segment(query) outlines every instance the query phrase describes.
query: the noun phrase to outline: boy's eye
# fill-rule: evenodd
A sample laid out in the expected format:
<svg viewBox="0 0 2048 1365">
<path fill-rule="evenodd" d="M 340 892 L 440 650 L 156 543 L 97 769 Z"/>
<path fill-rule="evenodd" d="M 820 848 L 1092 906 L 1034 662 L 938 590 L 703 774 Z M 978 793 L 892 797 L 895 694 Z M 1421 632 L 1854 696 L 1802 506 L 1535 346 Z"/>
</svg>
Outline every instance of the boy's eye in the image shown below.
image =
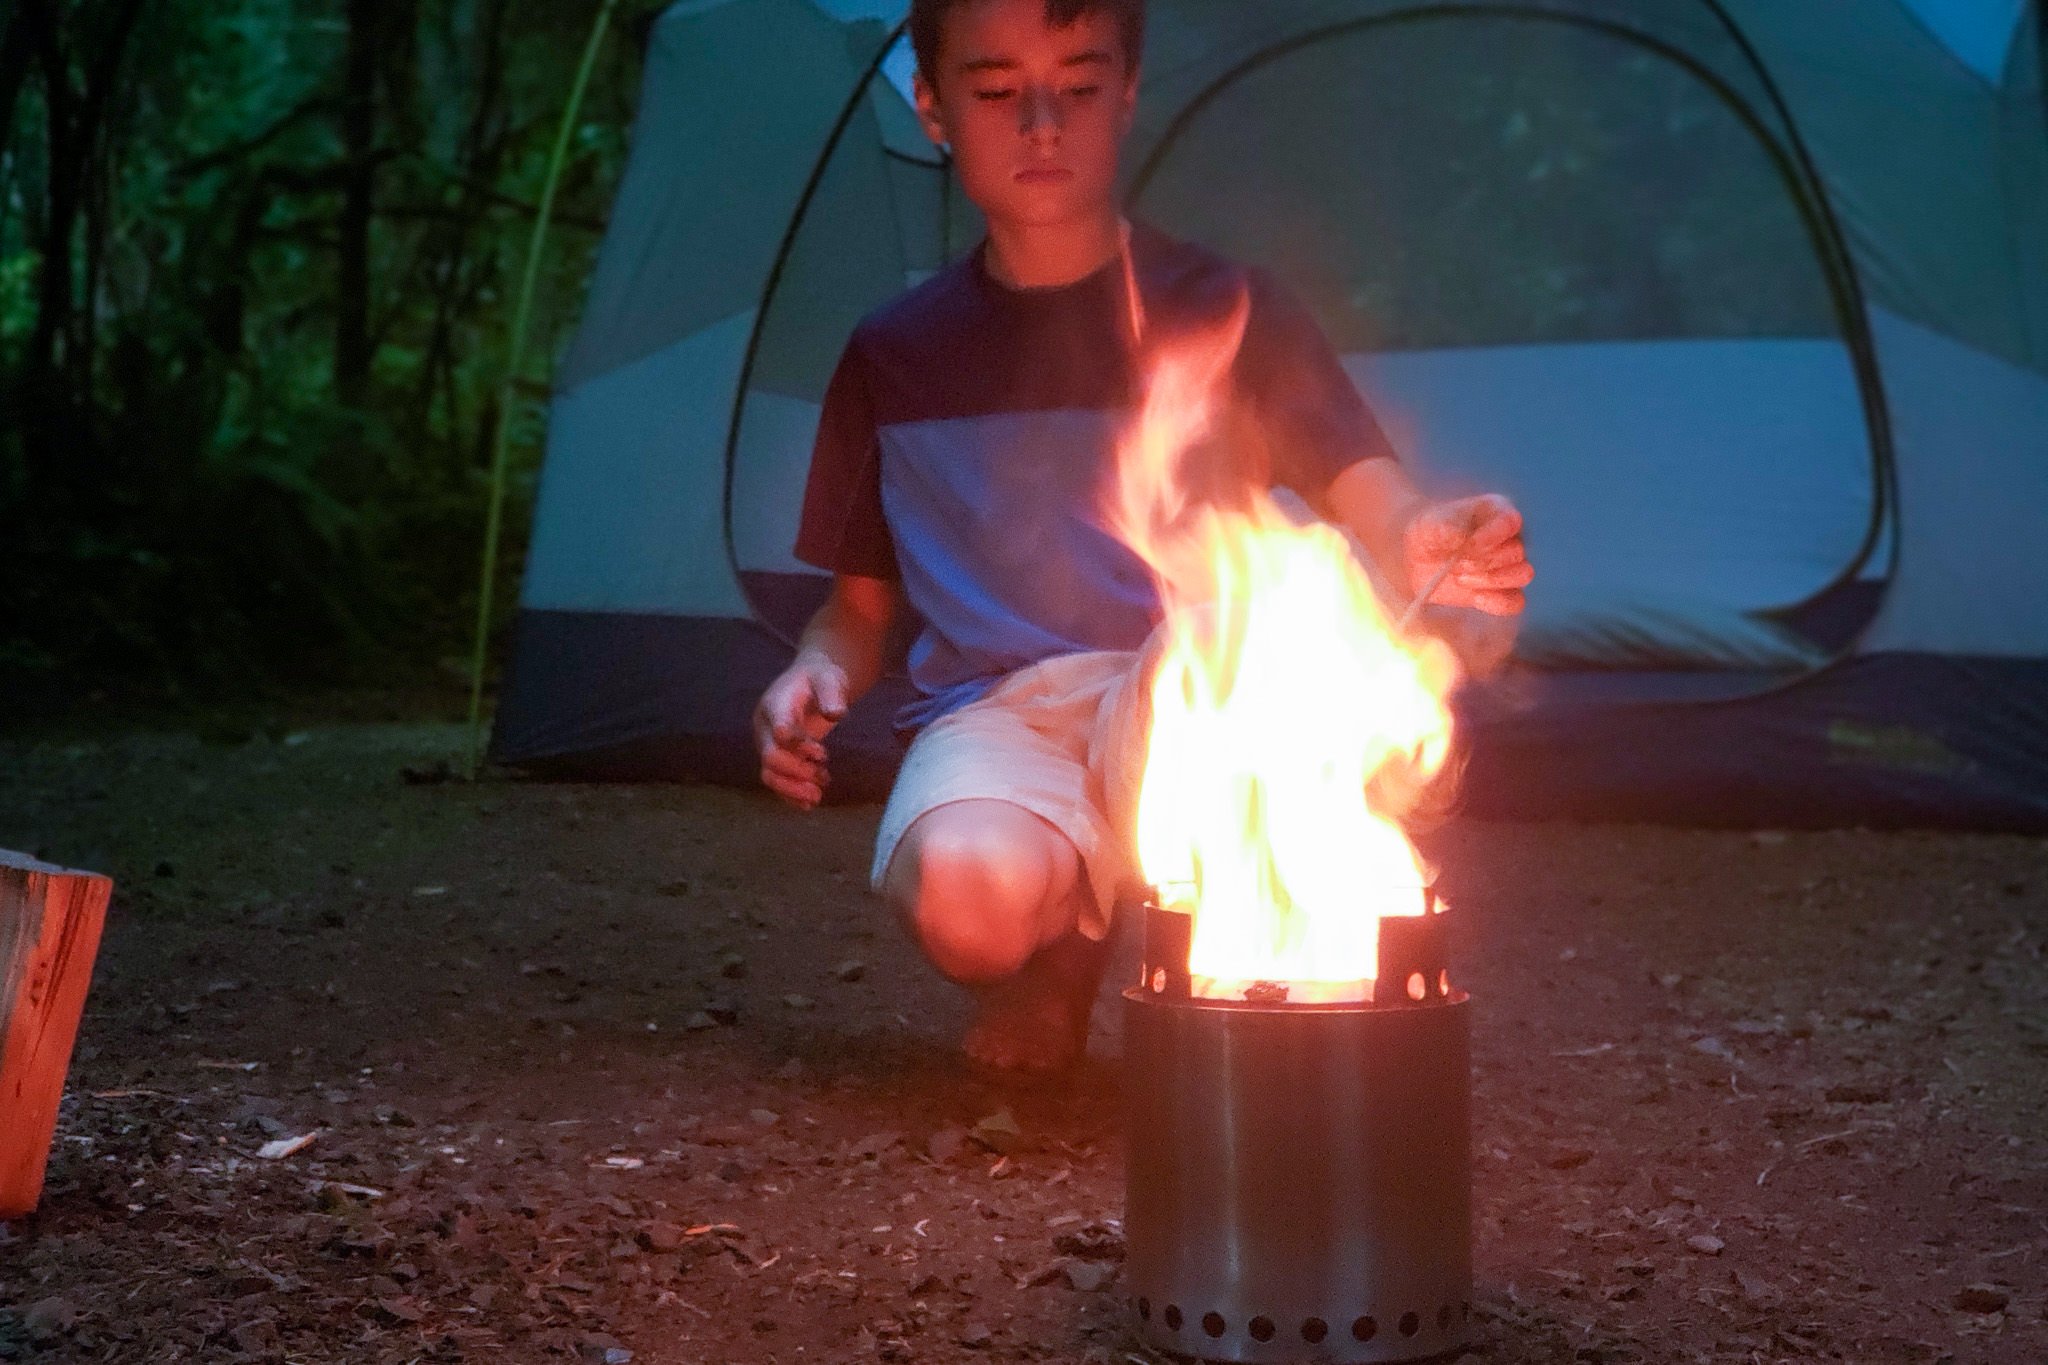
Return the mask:
<svg viewBox="0 0 2048 1365">
<path fill-rule="evenodd" d="M 1100 85 L 1086 85 L 1070 88 L 1067 93 L 1071 96 L 1078 98 L 1091 98 L 1100 92 Z"/>
<path fill-rule="evenodd" d="M 994 89 L 982 89 L 974 91 L 975 99 L 992 103 L 1013 97 L 1016 93 L 1013 88 L 998 88 Z"/>
</svg>

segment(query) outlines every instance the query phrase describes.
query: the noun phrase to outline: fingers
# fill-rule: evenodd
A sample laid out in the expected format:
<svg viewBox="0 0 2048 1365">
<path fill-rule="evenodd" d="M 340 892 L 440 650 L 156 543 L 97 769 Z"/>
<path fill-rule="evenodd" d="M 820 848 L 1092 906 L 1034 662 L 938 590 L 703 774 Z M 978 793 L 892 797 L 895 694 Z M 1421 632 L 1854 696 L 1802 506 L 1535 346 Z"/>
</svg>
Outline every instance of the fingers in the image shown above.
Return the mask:
<svg viewBox="0 0 2048 1365">
<path fill-rule="evenodd" d="M 1469 555 L 1496 549 L 1519 537 L 1523 528 L 1523 520 L 1519 511 L 1505 498 L 1498 495 L 1487 495 L 1469 499 L 1458 505 L 1470 533 L 1466 548 Z"/>
<path fill-rule="evenodd" d="M 1437 605 L 1457 607 L 1471 607 L 1492 615 L 1509 616 L 1520 614 L 1526 607 L 1526 593 L 1519 588 L 1469 588 L 1447 584 L 1430 600 Z"/>
<path fill-rule="evenodd" d="M 771 772 L 794 781 L 810 782 L 821 787 L 830 783 L 823 747 L 807 740 L 810 752 L 801 752 L 785 747 L 772 748 L 763 753 L 762 762 L 764 772 Z"/>
<path fill-rule="evenodd" d="M 823 763 L 823 747 L 807 741 L 816 755 L 797 752 L 789 748 L 771 747 L 763 752 L 761 774 L 764 785 L 786 800 L 805 809 L 812 808 L 821 802 L 831 776 Z"/>
<path fill-rule="evenodd" d="M 1534 578 L 1534 567 L 1525 559 L 1518 559 L 1500 567 L 1468 567 L 1462 562 L 1451 576 L 1451 581 L 1459 587 L 1472 591 L 1497 590 L 1513 590 L 1526 588 Z"/>
<path fill-rule="evenodd" d="M 823 801 L 823 789 L 814 783 L 799 782 L 773 774 L 764 769 L 762 775 L 763 784 L 771 791 L 790 804 L 804 810 L 812 810 Z"/>
<path fill-rule="evenodd" d="M 1511 616 L 1520 614 L 1526 607 L 1526 595 L 1519 590 L 1509 591 L 1483 591 L 1472 594 L 1471 605 L 1491 615 L 1500 616 Z"/>
<path fill-rule="evenodd" d="M 765 749 L 770 742 L 787 748 L 805 741 L 822 740 L 843 717 L 848 706 L 845 673 L 834 666 L 815 670 L 795 669 L 776 681 L 764 695 L 757 710 L 756 725 L 757 745 Z"/>
<path fill-rule="evenodd" d="M 847 680 L 843 671 L 837 668 L 821 670 L 814 683 L 814 695 L 816 708 L 826 720 L 836 723 L 843 718 L 848 708 Z"/>
<path fill-rule="evenodd" d="M 1527 562 L 1526 551 L 1518 540 L 1493 549 L 1470 552 L 1459 557 L 1459 572 L 1490 572 L 1510 568 Z"/>
<path fill-rule="evenodd" d="M 845 701 L 845 678 L 837 669 L 815 670 L 800 667 L 790 670 L 772 684 L 755 709 L 754 725 L 757 748 L 761 758 L 760 778 L 765 786 L 787 802 L 806 810 L 820 804 L 830 783 L 826 746 L 821 742 L 837 717 L 826 718 L 821 701 L 834 701 L 843 713 Z"/>
<path fill-rule="evenodd" d="M 756 744 L 764 751 L 775 745 L 785 745 L 803 734 L 801 717 L 808 707 L 810 692 L 808 681 L 800 674 L 787 674 L 776 680 L 762 697 L 756 711 Z"/>
<path fill-rule="evenodd" d="M 848 707 L 847 680 L 842 669 L 828 665 L 813 670 L 804 677 L 805 693 L 796 724 L 796 732 L 812 740 L 822 740 L 844 716 Z"/>
<path fill-rule="evenodd" d="M 1520 512 L 1504 496 L 1485 495 L 1432 505 L 1419 517 L 1411 534 L 1411 552 L 1432 559 L 1485 555 L 1508 549 L 1518 541 L 1523 524 Z"/>
<path fill-rule="evenodd" d="M 1436 573 L 1447 559 L 1454 566 L 1432 595 L 1433 602 L 1451 606 L 1470 606 L 1499 615 L 1513 615 L 1524 609 L 1524 590 L 1535 576 L 1521 539 L 1522 514 L 1505 497 L 1486 495 L 1438 505 L 1425 519 L 1416 538 L 1418 553 L 1414 571 Z"/>
</svg>

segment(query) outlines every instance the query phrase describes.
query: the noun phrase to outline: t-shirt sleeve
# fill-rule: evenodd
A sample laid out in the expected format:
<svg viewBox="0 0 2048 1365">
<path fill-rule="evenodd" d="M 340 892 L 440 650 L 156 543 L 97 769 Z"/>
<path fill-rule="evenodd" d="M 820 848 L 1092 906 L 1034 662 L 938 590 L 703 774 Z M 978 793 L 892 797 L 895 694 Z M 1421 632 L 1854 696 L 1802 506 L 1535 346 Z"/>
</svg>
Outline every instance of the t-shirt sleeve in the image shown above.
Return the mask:
<svg viewBox="0 0 2048 1365">
<path fill-rule="evenodd" d="M 1310 312 L 1270 275 L 1256 270 L 1249 272 L 1250 312 L 1236 370 L 1240 392 L 1260 429 L 1269 458 L 1269 478 L 1313 501 L 1320 500 L 1337 476 L 1361 460 L 1396 457 L 1392 447 Z"/>
<path fill-rule="evenodd" d="M 899 569 L 881 498 L 879 441 L 869 371 L 856 339 L 848 344 L 828 385 L 813 451 L 794 553 L 802 561 L 832 573 L 887 579 L 899 578 Z"/>
</svg>

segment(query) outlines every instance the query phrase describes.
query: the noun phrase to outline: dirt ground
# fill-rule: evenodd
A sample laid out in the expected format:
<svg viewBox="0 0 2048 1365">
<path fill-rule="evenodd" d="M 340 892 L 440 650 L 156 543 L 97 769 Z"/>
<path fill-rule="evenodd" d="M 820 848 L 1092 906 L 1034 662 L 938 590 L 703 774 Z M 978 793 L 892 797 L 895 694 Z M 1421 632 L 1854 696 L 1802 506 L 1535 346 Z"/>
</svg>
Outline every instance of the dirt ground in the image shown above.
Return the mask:
<svg viewBox="0 0 2048 1365">
<path fill-rule="evenodd" d="M 0 1359 L 137 1361 L 1142 1362 L 1120 1287 L 1122 1165 L 1112 1009 L 1078 1078 L 1057 1086 L 1004 1088 L 969 1075 L 952 1053 L 962 1002 L 924 968 L 863 892 L 873 808 L 795 815 L 756 795 L 705 788 L 429 782 L 460 738 L 451 727 L 363 724 L 210 741 L 163 733 L 0 742 L 0 845 L 112 873 L 119 884 L 39 1214 L 0 1228 Z M 1475 1359 L 1500 1362 L 2048 1362 L 2048 843 L 2013 838 L 1465 824 L 1432 841 L 1455 917 L 1460 981 L 1475 995 Z"/>
</svg>

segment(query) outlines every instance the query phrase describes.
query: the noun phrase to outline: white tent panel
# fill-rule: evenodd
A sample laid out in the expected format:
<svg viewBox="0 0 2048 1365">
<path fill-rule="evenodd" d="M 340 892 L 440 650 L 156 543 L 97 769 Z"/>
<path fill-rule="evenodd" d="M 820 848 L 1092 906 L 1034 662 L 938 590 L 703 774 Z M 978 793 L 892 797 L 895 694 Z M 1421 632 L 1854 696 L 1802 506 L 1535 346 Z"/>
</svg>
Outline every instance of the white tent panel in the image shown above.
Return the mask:
<svg viewBox="0 0 2048 1365">
<path fill-rule="evenodd" d="M 1824 339 L 1621 342 L 1474 348 L 1349 356 L 1346 367 L 1426 481 L 1449 493 L 1495 487 L 1512 495 L 1525 512 L 1540 574 L 1529 600 L 1525 653 L 1554 662 L 1688 660 L 1696 666 L 1783 667 L 1814 663 L 1814 649 L 1753 614 L 1798 603 L 1825 588 L 1852 565 L 1870 527 L 1875 493 L 1870 447 L 1852 367 L 1841 344 Z"/>
<path fill-rule="evenodd" d="M 1995 86 L 2002 78 L 2013 39 L 2028 0 L 1901 0 L 1962 64 Z"/>
<path fill-rule="evenodd" d="M 528 610 L 636 612 L 743 618 L 751 613 L 731 573 L 724 549 L 723 510 L 724 452 L 740 365 L 755 316 L 748 309 L 650 355 L 556 394 L 521 603 Z"/>
<path fill-rule="evenodd" d="M 1872 315 L 1895 433 L 1901 513 L 1899 562 L 1880 613 L 1863 643 L 1866 650 L 1915 650 L 1970 655 L 2022 657 L 2048 654 L 2048 418 L 2048 377 L 1984 353 L 1887 311 L 1875 308 Z"/>
<path fill-rule="evenodd" d="M 882 76 L 898 93 L 906 105 L 915 108 L 915 100 L 913 78 L 917 68 L 915 53 L 906 35 L 894 45 L 884 60 L 881 69 Z"/>
<path fill-rule="evenodd" d="M 819 9 L 841 22 L 851 22 L 865 19 L 879 21 L 892 26 L 903 18 L 907 10 L 906 0 L 811 0 Z"/>
</svg>

